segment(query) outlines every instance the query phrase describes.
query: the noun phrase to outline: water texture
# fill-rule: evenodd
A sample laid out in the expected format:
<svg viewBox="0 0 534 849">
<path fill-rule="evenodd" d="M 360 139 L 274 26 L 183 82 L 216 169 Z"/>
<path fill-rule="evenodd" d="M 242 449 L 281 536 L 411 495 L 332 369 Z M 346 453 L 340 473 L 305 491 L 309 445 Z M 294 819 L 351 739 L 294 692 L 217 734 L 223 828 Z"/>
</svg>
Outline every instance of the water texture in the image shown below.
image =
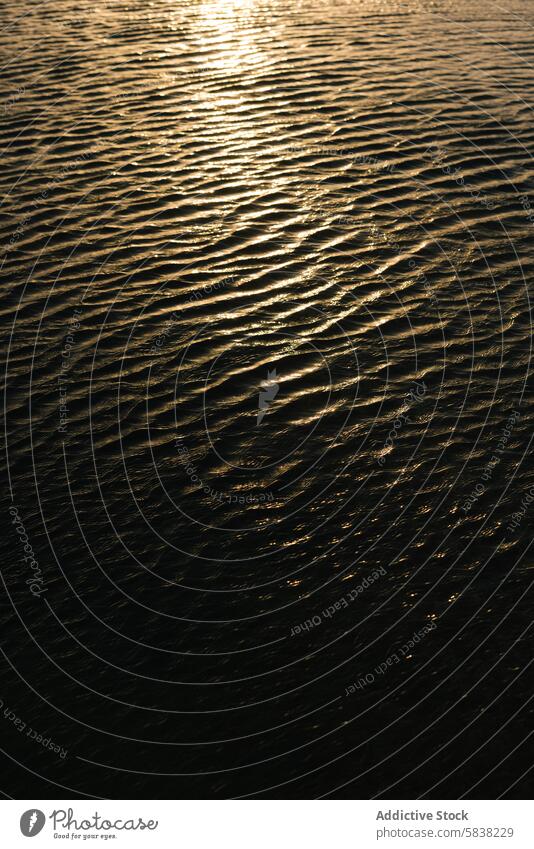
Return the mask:
<svg viewBox="0 0 534 849">
<path fill-rule="evenodd" d="M 532 574 L 531 280 L 534 267 L 534 7 L 531 2 L 317 2 L 310 0 L 23 1 L 0 4 L 1 312 L 5 390 L 5 495 L 2 504 L 2 679 L 0 725 L 5 795 L 21 798 L 213 798 L 526 797 L 530 777 Z"/>
</svg>

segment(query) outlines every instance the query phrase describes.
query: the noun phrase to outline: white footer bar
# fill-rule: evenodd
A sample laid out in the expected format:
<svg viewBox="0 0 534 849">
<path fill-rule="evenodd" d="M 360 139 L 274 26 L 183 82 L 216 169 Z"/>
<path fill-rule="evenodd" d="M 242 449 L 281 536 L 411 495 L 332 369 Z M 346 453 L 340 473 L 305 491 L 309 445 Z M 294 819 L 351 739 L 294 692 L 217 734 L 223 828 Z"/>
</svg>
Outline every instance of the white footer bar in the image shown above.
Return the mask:
<svg viewBox="0 0 534 849">
<path fill-rule="evenodd" d="M 143 847 L 193 849 L 336 849 L 364 849 L 368 847 L 454 849 L 492 847 L 499 849 L 533 849 L 532 803 L 525 801 L 273 801 L 224 801 L 128 800 L 106 801 L 25 800 L 0 802 L 0 830 L 2 846 L 62 846 L 68 843 L 89 846 Z"/>
</svg>

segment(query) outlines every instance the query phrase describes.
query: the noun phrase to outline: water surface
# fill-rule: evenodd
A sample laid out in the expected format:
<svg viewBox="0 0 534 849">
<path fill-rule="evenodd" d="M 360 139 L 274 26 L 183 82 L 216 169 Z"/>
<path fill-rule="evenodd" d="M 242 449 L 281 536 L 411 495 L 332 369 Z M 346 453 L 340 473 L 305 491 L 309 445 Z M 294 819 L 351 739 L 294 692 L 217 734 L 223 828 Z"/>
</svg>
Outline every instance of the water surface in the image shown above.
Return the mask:
<svg viewBox="0 0 534 849">
<path fill-rule="evenodd" d="M 6 794 L 22 798 L 106 797 L 482 797 L 527 795 L 528 770 L 531 552 L 531 337 L 530 290 L 534 217 L 533 10 L 530 3 L 243 1 L 32 2 L 2 5 L 1 57 L 2 319 L 6 342 L 6 529 L 2 544 L 4 703 L 28 725 L 69 751 L 63 758 L 2 718 Z M 8 508 L 14 503 L 39 568 L 30 567 Z"/>
</svg>

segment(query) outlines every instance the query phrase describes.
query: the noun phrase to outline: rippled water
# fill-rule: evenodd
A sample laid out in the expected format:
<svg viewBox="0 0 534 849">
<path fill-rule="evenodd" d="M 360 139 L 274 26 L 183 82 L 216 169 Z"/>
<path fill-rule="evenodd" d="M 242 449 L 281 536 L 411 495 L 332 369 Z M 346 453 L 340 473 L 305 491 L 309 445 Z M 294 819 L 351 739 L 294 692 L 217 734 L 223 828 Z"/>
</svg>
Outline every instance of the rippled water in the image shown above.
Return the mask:
<svg viewBox="0 0 534 849">
<path fill-rule="evenodd" d="M 532 708 L 529 699 L 531 530 L 531 342 L 530 289 L 534 219 L 533 12 L 532 3 L 270 1 L 22 2 L 1 7 L 2 321 L 5 335 L 7 492 L 3 543 L 3 707 L 69 753 L 64 757 L 32 739 L 9 715 L 0 715 L 5 754 L 4 793 L 21 798 L 74 795 L 132 798 L 233 796 L 443 798 L 527 795 Z"/>
</svg>

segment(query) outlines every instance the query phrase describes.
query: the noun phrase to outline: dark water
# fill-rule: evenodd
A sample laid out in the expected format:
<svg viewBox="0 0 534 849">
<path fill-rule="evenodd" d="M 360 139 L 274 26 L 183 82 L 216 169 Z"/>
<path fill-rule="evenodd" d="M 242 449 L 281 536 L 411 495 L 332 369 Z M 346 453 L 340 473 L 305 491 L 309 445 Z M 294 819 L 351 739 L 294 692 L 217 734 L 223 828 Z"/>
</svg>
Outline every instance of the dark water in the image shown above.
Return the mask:
<svg viewBox="0 0 534 849">
<path fill-rule="evenodd" d="M 19 798 L 106 797 L 526 797 L 530 778 L 532 573 L 531 290 L 534 222 L 533 3 L 271 1 L 23 2 L 1 5 L 2 313 L 6 383 L 6 492 L 2 515 L 2 700 L 3 792 Z"/>
</svg>

